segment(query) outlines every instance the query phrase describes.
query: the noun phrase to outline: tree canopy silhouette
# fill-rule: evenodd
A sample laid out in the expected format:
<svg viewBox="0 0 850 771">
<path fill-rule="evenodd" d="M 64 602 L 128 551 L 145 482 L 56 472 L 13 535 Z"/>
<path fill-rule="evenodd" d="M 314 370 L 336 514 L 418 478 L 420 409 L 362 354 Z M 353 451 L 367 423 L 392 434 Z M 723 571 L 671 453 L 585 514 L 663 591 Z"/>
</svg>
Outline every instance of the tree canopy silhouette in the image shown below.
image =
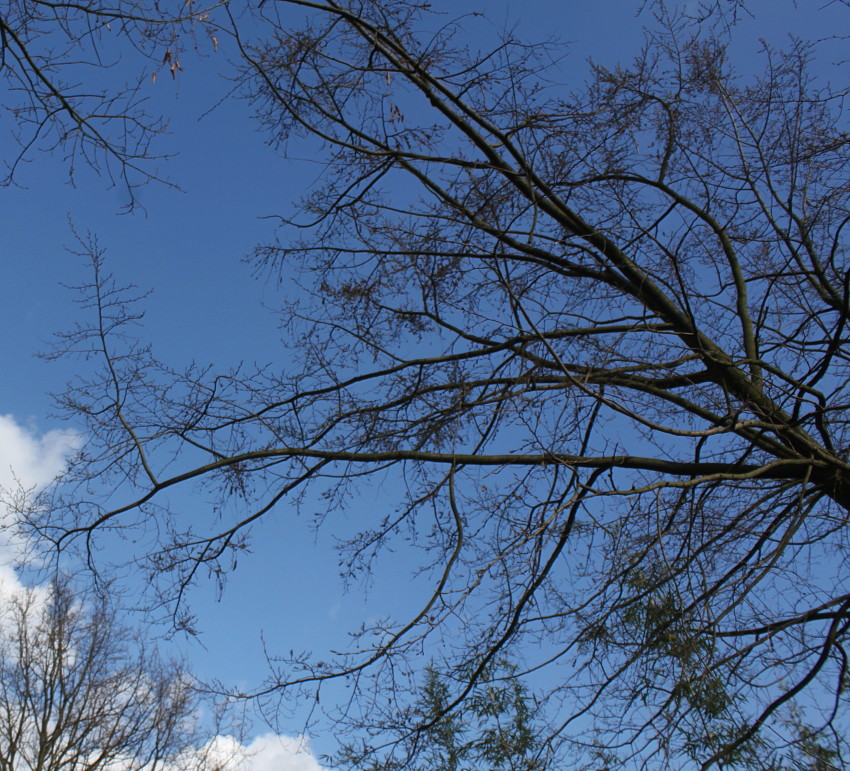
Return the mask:
<svg viewBox="0 0 850 771">
<path fill-rule="evenodd" d="M 413 0 L 284 0 L 260 4 L 251 22 L 225 17 L 219 22 L 241 55 L 241 86 L 275 147 L 304 141 L 326 164 L 320 180 L 302 199 L 299 217 L 281 219 L 280 240 L 256 249 L 257 270 L 281 281 L 281 317 L 293 352 L 277 367 L 173 370 L 128 337 L 137 314 L 106 276 L 94 244 L 95 279 L 83 289 L 93 319 L 64 336 L 60 351 L 98 358 L 103 368 L 83 376 L 62 399 L 70 414 L 86 419 L 91 440 L 58 499 L 31 514 L 38 532 L 60 544 L 157 519 L 164 535 L 149 563 L 173 602 L 206 569 L 221 576 L 249 530 L 274 508 L 321 503 L 326 528 L 354 494 L 390 474 L 400 480 L 398 499 L 360 508 L 362 531 L 342 547 L 348 571 L 368 569 L 387 546 L 404 541 L 434 585 L 427 601 L 404 617 L 361 631 L 348 651 L 282 660 L 258 697 L 311 698 L 325 680 L 346 679 L 355 694 L 334 719 L 399 745 L 435 724 L 412 709 L 387 715 L 382 693 L 416 693 L 414 671 L 424 652 L 437 650 L 448 691 L 442 713 L 460 710 L 488 669 L 507 652 L 547 675 L 551 747 L 615 767 L 780 767 L 789 742 L 799 741 L 788 715 L 820 701 L 808 738 L 838 736 L 846 703 L 850 484 L 848 417 L 848 145 L 843 84 L 834 87 L 818 63 L 819 43 L 792 38 L 783 50 L 764 46 L 757 74 L 739 74 L 723 35 L 661 10 L 637 59 L 612 69 L 595 64 L 587 83 L 559 83 L 558 45 L 533 46 L 509 37 L 481 52 L 463 38 L 470 20 L 447 23 Z M 169 489 L 193 484 L 210 485 L 223 499 L 219 530 L 167 505 Z M 93 481 L 115 492 L 104 502 L 74 492 Z"/>
</svg>

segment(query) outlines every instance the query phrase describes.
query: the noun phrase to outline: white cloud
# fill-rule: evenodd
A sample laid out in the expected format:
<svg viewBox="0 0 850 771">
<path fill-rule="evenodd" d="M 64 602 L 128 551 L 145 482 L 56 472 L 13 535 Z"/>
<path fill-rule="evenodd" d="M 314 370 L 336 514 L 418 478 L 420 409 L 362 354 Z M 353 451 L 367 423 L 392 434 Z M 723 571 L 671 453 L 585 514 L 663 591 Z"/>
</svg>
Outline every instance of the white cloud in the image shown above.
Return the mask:
<svg viewBox="0 0 850 771">
<path fill-rule="evenodd" d="M 302 736 L 297 737 L 277 735 L 272 732 L 255 737 L 249 744 L 244 745 L 234 738 L 227 736 L 217 736 L 207 748 L 207 757 L 212 760 L 227 761 L 238 761 L 239 771 L 325 771 L 311 751 L 308 740 Z"/>
<path fill-rule="evenodd" d="M 19 487 L 36 492 L 50 484 L 64 469 L 68 455 L 80 446 L 80 436 L 72 431 L 53 430 L 39 436 L 34 429 L 21 426 L 12 415 L 0 415 L 0 488 L 10 489 Z"/>
<path fill-rule="evenodd" d="M 14 533 L 14 511 L 2 503 L 3 499 L 15 499 L 20 502 L 22 496 L 34 495 L 52 483 L 65 468 L 67 457 L 80 446 L 81 437 L 73 431 L 53 430 L 40 435 L 34 428 L 24 426 L 17 422 L 12 415 L 0 415 L 0 599 L 21 591 L 22 587 L 11 565 L 14 561 L 18 551 Z"/>
<path fill-rule="evenodd" d="M 297 737 L 279 736 L 272 734 L 266 734 L 257 737 L 246 749 L 248 758 L 246 766 L 252 771 L 321 771 L 322 767 L 310 750 L 309 744 L 305 737 Z"/>
<path fill-rule="evenodd" d="M 11 603 L 14 598 L 21 596 L 26 590 L 19 580 L 13 568 L 8 564 L 4 564 L 4 550 L 0 549 L 0 634 L 6 634 L 14 628 L 10 615 Z"/>
</svg>

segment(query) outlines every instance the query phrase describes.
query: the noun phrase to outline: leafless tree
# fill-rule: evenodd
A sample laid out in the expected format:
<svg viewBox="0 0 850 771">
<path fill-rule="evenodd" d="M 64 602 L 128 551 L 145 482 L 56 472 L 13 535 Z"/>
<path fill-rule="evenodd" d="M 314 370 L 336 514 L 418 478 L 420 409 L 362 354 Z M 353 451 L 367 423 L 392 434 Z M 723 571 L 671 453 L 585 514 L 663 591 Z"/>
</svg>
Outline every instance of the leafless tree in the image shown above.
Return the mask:
<svg viewBox="0 0 850 771">
<path fill-rule="evenodd" d="M 163 71 L 175 77 L 181 69 L 181 57 L 187 42 L 203 41 L 211 50 L 218 47 L 212 15 L 217 4 L 174 4 L 174 12 L 166 12 L 164 4 L 142 0 L 119 0 L 115 3 L 56 0 L 3 0 L 0 4 L 0 85 L 3 89 L 3 109 L 16 141 L 16 152 L 1 159 L 5 165 L 0 184 L 14 183 L 20 165 L 36 150 L 53 150 L 65 157 L 72 181 L 80 165 L 94 169 L 128 191 L 132 205 L 134 188 L 160 175 L 151 141 L 166 128 L 165 120 L 146 107 L 142 84 Z"/>
<path fill-rule="evenodd" d="M 173 580 L 173 602 L 202 571 L 226 574 L 231 554 L 270 510 L 320 498 L 325 527 L 375 479 L 397 474 L 399 499 L 361 507 L 362 532 L 343 546 L 349 572 L 368 570 L 385 546 L 405 539 L 422 557 L 415 569 L 434 580 L 429 600 L 404 618 L 362 631 L 351 651 L 281 662 L 258 698 L 313 698 L 326 680 L 348 679 L 355 695 L 333 719 L 383 745 L 430 727 L 400 706 L 424 655 L 437 655 L 450 690 L 444 713 L 459 708 L 494 661 L 507 652 L 547 678 L 552 747 L 576 753 L 575 767 L 781 767 L 802 732 L 789 728 L 793 709 L 810 721 L 804 737 L 838 754 L 846 705 L 850 483 L 848 416 L 848 142 L 843 93 L 818 70 L 816 44 L 792 39 L 785 51 L 764 47 L 758 76 L 737 75 L 723 41 L 662 13 L 635 62 L 612 69 L 596 66 L 585 85 L 559 85 L 558 48 L 528 46 L 510 38 L 481 53 L 462 43 L 466 22 L 447 23 L 413 0 L 284 0 L 262 4 L 248 31 L 230 29 L 243 57 L 242 84 L 275 143 L 304 141 L 327 161 L 321 182 L 303 199 L 301 219 L 282 219 L 280 241 L 257 250 L 257 269 L 281 280 L 282 316 L 295 352 L 274 371 L 170 370 L 130 339 L 136 316 L 121 290 L 105 278 L 95 245 L 95 280 L 83 290 L 94 321 L 65 335 L 59 351 L 99 357 L 104 365 L 65 394 L 64 407 L 88 420 L 91 442 L 61 499 L 31 518 L 39 533 L 60 545 L 110 529 L 158 524 L 168 535 L 151 554 L 154 572 Z M 209 484 L 221 494 L 221 530 L 202 530 L 190 513 L 166 508 L 170 488 Z M 73 481 L 117 492 L 103 500 L 75 497 Z"/>
<path fill-rule="evenodd" d="M 185 670 L 179 664 L 166 662 L 138 645 L 138 640 L 120 625 L 108 600 L 74 592 L 64 578 L 43 589 L 22 592 L 7 600 L 0 621 L 0 770 L 5 771 L 117 771 L 175 769 L 223 771 L 230 763 L 206 759 L 198 726 L 198 699 Z"/>
</svg>

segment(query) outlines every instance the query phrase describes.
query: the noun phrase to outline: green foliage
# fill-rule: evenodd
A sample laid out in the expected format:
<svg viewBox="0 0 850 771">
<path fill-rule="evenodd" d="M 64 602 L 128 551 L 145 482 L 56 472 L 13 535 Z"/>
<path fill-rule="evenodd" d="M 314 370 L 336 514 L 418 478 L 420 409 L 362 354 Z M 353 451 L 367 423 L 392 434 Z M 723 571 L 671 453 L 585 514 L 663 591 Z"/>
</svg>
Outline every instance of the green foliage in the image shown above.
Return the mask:
<svg viewBox="0 0 850 771">
<path fill-rule="evenodd" d="M 537 704 L 522 681 L 517 677 L 515 667 L 504 660 L 483 674 L 474 685 L 470 694 L 460 705 L 455 705 L 451 678 L 441 674 L 433 664 L 426 668 L 415 709 L 419 727 L 417 731 L 382 755 L 375 754 L 374 747 L 346 745 L 335 761 L 338 766 L 375 771 L 524 771 L 543 771 L 549 767 L 548 753 L 543 736 L 543 726 L 536 713 Z"/>
<path fill-rule="evenodd" d="M 836 738 L 831 731 L 819 731 L 807 723 L 798 708 L 793 707 L 787 722 L 789 727 L 796 736 L 796 740 L 787 753 L 785 762 L 782 767 L 782 771 L 840 771 L 844 766 Z"/>
</svg>

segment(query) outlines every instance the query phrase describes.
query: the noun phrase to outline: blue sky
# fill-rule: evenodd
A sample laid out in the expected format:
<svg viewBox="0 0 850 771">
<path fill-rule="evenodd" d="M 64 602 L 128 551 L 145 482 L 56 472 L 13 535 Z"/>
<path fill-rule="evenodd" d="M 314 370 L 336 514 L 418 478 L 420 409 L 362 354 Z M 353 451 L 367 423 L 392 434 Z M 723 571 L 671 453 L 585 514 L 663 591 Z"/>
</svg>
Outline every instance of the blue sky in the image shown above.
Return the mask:
<svg viewBox="0 0 850 771">
<path fill-rule="evenodd" d="M 174 156 L 159 166 L 180 191 L 153 183 L 140 190 L 141 211 L 122 215 L 123 195 L 86 169 L 80 169 L 75 187 L 66 183 L 67 170 L 59 156 L 35 155 L 19 177 L 20 188 L 2 188 L 3 248 L 9 268 L 0 292 L 3 329 L 14 330 L 3 342 L 6 365 L 0 376 L 0 410 L 38 433 L 55 428 L 49 392 L 60 390 L 72 373 L 67 362 L 47 363 L 33 355 L 50 349 L 52 335 L 78 320 L 75 293 L 67 288 L 89 279 L 84 259 L 70 252 L 76 247 L 71 228 L 95 234 L 119 283 L 154 291 L 145 304 L 144 336 L 153 343 L 156 354 L 170 364 L 213 361 L 220 365 L 280 360 L 279 332 L 273 311 L 278 290 L 274 283 L 255 278 L 243 259 L 254 245 L 275 235 L 275 222 L 262 217 L 285 212 L 322 169 L 313 161 L 301 158 L 283 159 L 269 150 L 241 100 L 228 100 L 209 112 L 232 86 L 215 72 L 224 62 L 213 57 L 187 62 L 177 81 L 160 76 L 156 83 L 146 82 L 153 108 L 169 116 L 169 131 L 156 148 Z M 232 580 L 223 602 L 210 604 L 200 616 L 210 654 L 199 652 L 199 659 L 213 661 L 219 635 L 229 644 L 234 628 L 222 619 L 238 613 L 241 634 L 254 604 L 238 598 L 254 594 L 258 582 L 276 571 L 280 539 L 291 544 L 291 557 L 303 563 L 313 588 L 328 597 L 320 606 L 328 617 L 338 617 L 340 605 L 353 602 L 339 593 L 334 558 L 321 543 L 313 550 L 313 534 L 285 523 L 279 540 L 274 523 L 264 525 L 263 538 Z M 449 11 L 486 9 L 487 18 L 469 19 L 473 28 L 493 34 L 511 18 L 527 36 L 547 36 L 554 32 L 549 23 L 562 3 L 546 0 L 525 4 L 521 14 L 508 2 L 484 3 L 469 1 L 447 4 Z M 585 4 L 575 4 L 580 11 L 560 33 L 569 38 L 591 37 L 597 19 Z M 625 24 L 617 39 L 637 43 L 640 38 L 632 2 L 617 1 Z M 247 655 L 235 664 L 241 678 L 261 677 L 264 664 Z M 256 609 L 271 635 L 274 631 L 261 606 Z M 570 54 L 582 66 L 585 51 Z M 311 597 L 302 604 L 315 612 L 316 603 Z M 316 613 L 310 624 L 323 626 L 323 619 Z M 198 599 L 214 593 L 201 588 Z M 289 599 L 305 599 L 301 591 Z"/>
<path fill-rule="evenodd" d="M 46 363 L 33 355 L 49 349 L 52 333 L 72 326 L 78 314 L 73 292 L 62 286 L 83 283 L 89 278 L 82 259 L 66 250 L 74 243 L 70 226 L 96 234 L 118 281 L 154 291 L 147 302 L 144 334 L 164 361 L 179 366 L 193 360 L 220 365 L 281 360 L 280 334 L 273 312 L 278 290 L 274 283 L 253 277 L 243 260 L 255 244 L 274 237 L 274 221 L 262 216 L 284 213 L 322 169 L 312 159 L 280 157 L 270 150 L 251 119 L 245 102 L 225 98 L 232 85 L 218 74 L 227 70 L 227 52 L 187 60 L 179 77 L 144 81 L 151 108 L 168 116 L 171 132 L 161 138 L 156 150 L 173 156 L 159 167 L 181 190 L 151 183 L 139 192 L 143 210 L 122 215 L 123 194 L 83 167 L 74 185 L 67 184 L 67 169 L 60 156 L 34 155 L 18 177 L 19 187 L 0 188 L 0 247 L 4 256 L 0 298 L 2 368 L 0 372 L 0 410 L 9 448 L 26 448 L 32 457 L 7 451 L 0 459 L 31 484 L 45 484 L 56 464 L 56 450 L 74 443 L 74 428 L 52 419 L 50 391 L 59 391 L 74 372 L 70 362 Z M 191 596 L 202 637 L 180 644 L 200 676 L 249 689 L 266 675 L 260 630 L 271 650 L 326 647 L 369 616 L 386 614 L 401 606 L 409 587 L 404 581 L 376 582 L 366 597 L 359 586 L 344 593 L 327 532 L 316 535 L 286 510 L 279 510 L 258 529 L 252 555 L 244 557 L 220 599 L 211 583 L 200 586 Z M 575 42 L 563 67 L 565 77 L 584 70 L 587 55 L 607 64 L 636 53 L 644 17 L 635 19 L 636 0 L 599 0 L 595 3 L 566 0 L 465 0 L 433 0 L 433 5 L 450 13 L 481 11 L 487 18 L 469 19 L 471 34 L 486 37 L 507 23 L 528 39 L 553 34 Z M 756 19 L 743 18 L 738 35 L 742 50 L 756 51 L 758 37 L 789 26 L 801 30 L 818 18 L 784 0 L 751 4 Z M 381 568 L 387 576 L 404 571 L 403 554 Z M 7 132 L 0 134 L 0 150 L 5 158 L 11 151 Z M 392 497 L 391 482 L 380 495 Z"/>
</svg>

